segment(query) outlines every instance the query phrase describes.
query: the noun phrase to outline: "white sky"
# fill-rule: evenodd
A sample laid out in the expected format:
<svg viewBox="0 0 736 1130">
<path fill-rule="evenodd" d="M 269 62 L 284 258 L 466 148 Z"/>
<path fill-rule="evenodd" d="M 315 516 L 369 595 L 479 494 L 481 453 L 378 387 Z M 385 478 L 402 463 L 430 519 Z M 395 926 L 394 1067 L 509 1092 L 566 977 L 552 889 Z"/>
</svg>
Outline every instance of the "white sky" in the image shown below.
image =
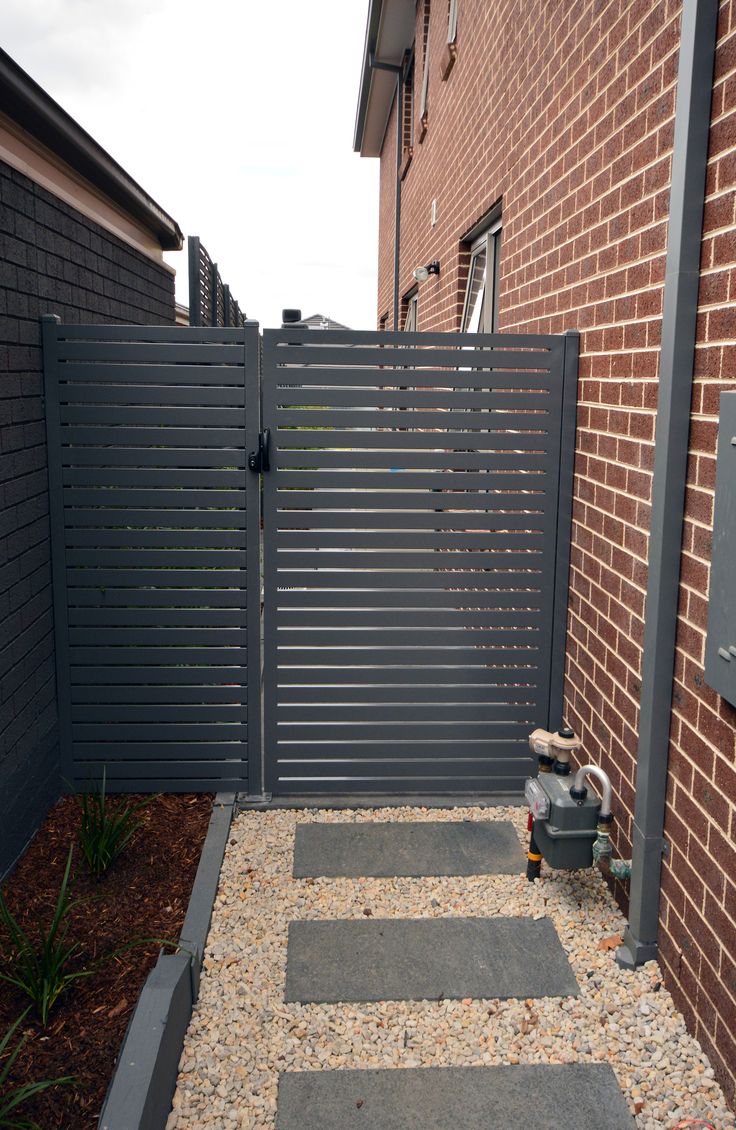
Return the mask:
<svg viewBox="0 0 736 1130">
<path fill-rule="evenodd" d="M 280 326 L 282 306 L 300 307 L 305 317 L 319 312 L 355 328 L 375 328 L 378 189 L 378 163 L 351 152 L 368 0 L 125 0 L 1 0 L 2 47 L 105 148 L 178 223 L 184 234 L 199 235 L 245 313 L 267 326 Z M 177 300 L 188 304 L 186 251 L 166 256 L 177 269 Z"/>
</svg>

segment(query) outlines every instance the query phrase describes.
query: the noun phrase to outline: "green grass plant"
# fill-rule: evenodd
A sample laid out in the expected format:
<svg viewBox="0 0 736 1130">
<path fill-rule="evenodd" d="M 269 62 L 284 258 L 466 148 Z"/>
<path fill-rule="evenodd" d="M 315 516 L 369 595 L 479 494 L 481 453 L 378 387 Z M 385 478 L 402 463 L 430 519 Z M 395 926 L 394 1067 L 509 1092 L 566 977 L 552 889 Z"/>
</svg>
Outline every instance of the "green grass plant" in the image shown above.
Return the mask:
<svg viewBox="0 0 736 1130">
<path fill-rule="evenodd" d="M 28 1008 L 11 1026 L 0 1039 L 0 1130 L 40 1130 L 38 1123 L 20 1114 L 20 1107 L 36 1095 L 52 1087 L 70 1084 L 73 1080 L 72 1076 L 63 1077 L 11 1086 L 9 1080 L 13 1065 L 25 1041 L 21 1039 L 11 1053 L 8 1049 L 16 1031 L 29 1012 Z"/>
<path fill-rule="evenodd" d="M 83 900 L 71 900 L 69 893 L 69 883 L 73 852 L 70 848 L 52 919 L 47 929 L 39 927 L 39 938 L 36 945 L 12 914 L 0 890 L 0 922 L 7 932 L 10 954 L 3 954 L 3 964 L 0 968 L 0 980 L 16 987 L 30 999 L 36 1010 L 43 1026 L 47 1025 L 49 1012 L 57 999 L 69 986 L 79 979 L 90 975 L 92 969 L 71 970 L 69 966 L 79 949 L 79 943 L 69 941 L 69 913 Z"/>
<path fill-rule="evenodd" d="M 139 816 L 140 810 L 150 803 L 150 798 L 131 804 L 110 806 L 106 792 L 106 777 L 104 769 L 101 782 L 89 792 L 81 795 L 82 814 L 79 835 L 80 846 L 91 873 L 97 880 L 104 874 L 120 855 L 143 823 Z"/>
</svg>

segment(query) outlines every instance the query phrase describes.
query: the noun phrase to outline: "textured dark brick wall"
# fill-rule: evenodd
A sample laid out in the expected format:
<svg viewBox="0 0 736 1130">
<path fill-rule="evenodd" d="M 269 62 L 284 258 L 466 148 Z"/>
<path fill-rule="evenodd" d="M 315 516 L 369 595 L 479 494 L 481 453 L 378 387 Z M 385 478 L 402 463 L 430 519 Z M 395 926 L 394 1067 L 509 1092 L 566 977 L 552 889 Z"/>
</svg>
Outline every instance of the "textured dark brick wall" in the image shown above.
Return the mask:
<svg viewBox="0 0 736 1130">
<path fill-rule="evenodd" d="M 60 791 L 48 515 L 47 474 L 39 315 L 52 312 L 68 322 L 121 322 L 161 324 L 174 322 L 174 278 L 168 270 L 141 254 L 0 161 L 0 876 L 11 866 Z"/>
</svg>

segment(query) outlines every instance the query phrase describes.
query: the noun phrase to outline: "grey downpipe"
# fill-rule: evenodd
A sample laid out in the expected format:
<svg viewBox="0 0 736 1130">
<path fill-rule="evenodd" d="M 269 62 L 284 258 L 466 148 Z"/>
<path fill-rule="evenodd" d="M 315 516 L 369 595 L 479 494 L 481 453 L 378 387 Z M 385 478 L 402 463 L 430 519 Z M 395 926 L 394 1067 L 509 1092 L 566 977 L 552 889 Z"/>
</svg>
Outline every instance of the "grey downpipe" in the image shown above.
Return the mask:
<svg viewBox="0 0 736 1130">
<path fill-rule="evenodd" d="M 369 68 L 377 70 L 383 70 L 395 74 L 397 79 L 397 129 L 396 152 L 395 188 L 394 270 L 393 287 L 393 307 L 392 324 L 394 331 L 399 329 L 400 244 L 401 224 L 401 164 L 403 152 L 403 86 L 402 82 L 403 72 L 403 66 L 399 64 L 384 63 L 377 60 L 371 53 L 369 59 Z"/>
<path fill-rule="evenodd" d="M 620 965 L 633 969 L 656 956 L 657 948 L 666 787 L 676 639 L 679 580 L 699 284 L 699 271 L 714 62 L 717 34 L 718 0 L 683 0 L 662 325 L 647 588 L 642 665 L 641 704 L 637 760 L 629 923 L 616 959 Z"/>
</svg>

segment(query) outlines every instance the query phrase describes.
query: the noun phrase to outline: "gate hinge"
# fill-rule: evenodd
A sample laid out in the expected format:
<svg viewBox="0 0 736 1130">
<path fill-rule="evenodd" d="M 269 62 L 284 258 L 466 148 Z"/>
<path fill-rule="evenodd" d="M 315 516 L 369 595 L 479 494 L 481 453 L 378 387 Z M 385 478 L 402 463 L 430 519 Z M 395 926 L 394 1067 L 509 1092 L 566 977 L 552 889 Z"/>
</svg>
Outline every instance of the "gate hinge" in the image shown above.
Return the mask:
<svg viewBox="0 0 736 1130">
<path fill-rule="evenodd" d="M 250 471 L 257 473 L 268 472 L 270 468 L 269 457 L 270 429 L 267 428 L 259 433 L 257 450 L 250 452 L 248 456 L 248 467 Z"/>
</svg>

